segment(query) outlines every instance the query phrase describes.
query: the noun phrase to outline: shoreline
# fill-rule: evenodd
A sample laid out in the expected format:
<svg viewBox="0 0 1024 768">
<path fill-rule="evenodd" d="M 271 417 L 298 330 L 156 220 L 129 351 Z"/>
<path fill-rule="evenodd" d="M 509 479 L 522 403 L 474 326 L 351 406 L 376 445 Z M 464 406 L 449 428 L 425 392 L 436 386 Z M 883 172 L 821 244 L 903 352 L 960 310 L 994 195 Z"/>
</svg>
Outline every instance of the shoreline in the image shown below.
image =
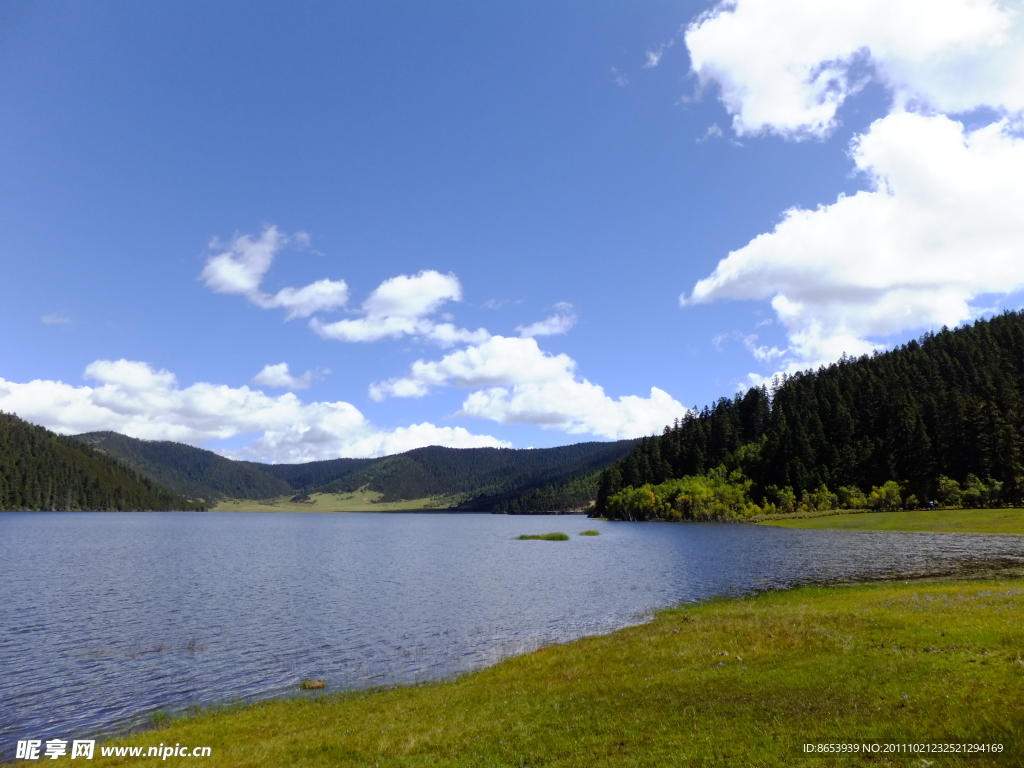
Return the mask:
<svg viewBox="0 0 1024 768">
<path fill-rule="evenodd" d="M 872 511 L 830 511 L 824 514 L 771 518 L 753 521 L 757 525 L 808 530 L 836 530 L 982 534 L 993 535 L 1024 535 L 1024 509 L 1008 507 L 999 508 L 919 510 L 906 510 L 890 512 Z"/>
<path fill-rule="evenodd" d="M 735 597 L 721 597 L 658 611 L 646 623 L 543 648 L 449 680 L 214 707 L 171 720 L 166 726 L 105 741 L 103 745 L 210 744 L 214 754 L 205 765 L 380 765 L 507 765 L 526 758 L 536 765 L 662 764 L 657 757 L 680 753 L 698 761 L 716 756 L 745 764 L 797 765 L 804 757 L 779 745 L 801 728 L 818 729 L 815 738 L 897 738 L 894 723 L 906 726 L 900 739 L 942 738 L 929 711 L 935 709 L 969 735 L 980 737 L 979 718 L 999 723 L 1024 714 L 1017 692 L 1024 673 L 1024 660 L 1016 649 L 1024 645 L 1024 571 L 1003 569 L 952 576 L 906 577 L 802 586 Z M 815 718 L 799 717 L 781 730 L 757 726 L 786 709 L 790 720 L 804 698 L 819 699 L 832 688 L 835 695 L 824 696 L 839 717 L 830 735 Z M 850 664 L 887 692 L 894 680 L 914 689 L 914 705 L 889 690 L 883 707 L 833 671 Z M 978 672 L 999 694 L 969 708 Z M 99 758 L 97 765 L 157 765 L 159 760 Z M 961 690 L 964 706 L 950 707 L 950 690 Z M 717 724 L 710 730 L 693 721 L 697 712 Z M 865 707 L 886 718 L 849 716 Z M 940 629 L 960 639 L 940 647 Z M 971 757 L 962 764 L 988 765 L 986 757 Z M 1024 745 L 1017 734 L 1012 741 L 1018 760 Z M 629 724 L 640 719 L 646 725 L 635 733 Z M 677 733 L 659 726 L 661 721 L 675 723 Z M 693 750 L 702 743 L 710 750 L 699 757 Z M 696 742 L 682 725 L 696 726 Z M 946 681 L 936 689 L 935 673 Z"/>
</svg>

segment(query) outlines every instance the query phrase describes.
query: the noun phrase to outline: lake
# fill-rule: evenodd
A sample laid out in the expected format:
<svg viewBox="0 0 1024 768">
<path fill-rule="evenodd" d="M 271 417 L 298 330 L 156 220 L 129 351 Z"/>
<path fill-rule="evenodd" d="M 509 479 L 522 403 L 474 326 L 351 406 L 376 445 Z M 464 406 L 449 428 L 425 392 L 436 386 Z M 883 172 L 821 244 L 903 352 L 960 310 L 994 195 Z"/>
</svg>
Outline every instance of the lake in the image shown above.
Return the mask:
<svg viewBox="0 0 1024 768">
<path fill-rule="evenodd" d="M 302 678 L 326 678 L 331 690 L 438 679 L 491 664 L 507 656 L 640 622 L 656 609 L 684 602 L 810 582 L 952 572 L 985 561 L 1024 563 L 1024 537 L 796 530 L 748 525 L 599 522 L 579 516 L 510 516 L 465 514 L 113 513 L 1 513 L 0 518 L 0 759 L 11 759 L 17 738 L 77 738 L 113 732 L 147 722 L 155 710 L 174 712 L 196 705 L 296 695 Z M 520 533 L 571 533 L 567 542 L 513 540 Z M 588 527 L 600 530 L 600 537 L 576 536 Z"/>
</svg>

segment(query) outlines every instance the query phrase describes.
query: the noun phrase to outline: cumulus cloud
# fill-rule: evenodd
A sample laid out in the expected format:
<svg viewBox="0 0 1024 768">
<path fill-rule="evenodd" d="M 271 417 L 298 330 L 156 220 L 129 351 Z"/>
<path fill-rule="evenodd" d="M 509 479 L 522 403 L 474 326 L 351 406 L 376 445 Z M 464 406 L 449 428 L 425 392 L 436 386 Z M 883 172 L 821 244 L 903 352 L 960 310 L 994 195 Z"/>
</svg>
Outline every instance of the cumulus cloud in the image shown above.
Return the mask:
<svg viewBox="0 0 1024 768">
<path fill-rule="evenodd" d="M 239 451 L 223 452 L 233 457 L 280 462 L 297 462 L 332 458 L 379 456 L 429 445 L 456 447 L 509 447 L 507 443 L 490 436 L 473 434 L 462 428 L 440 427 L 426 423 L 386 430 L 375 427 L 352 405 L 345 402 L 303 402 L 291 392 L 275 397 L 251 388 L 202 383 L 181 387 L 172 372 L 155 369 L 144 362 L 99 360 L 89 365 L 84 373 L 97 385 L 76 387 L 59 381 L 36 380 L 23 384 L 0 379 L 0 409 L 65 434 L 109 429 L 138 438 L 176 441 L 201 446 L 209 441 L 253 434 L 254 440 Z"/>
<path fill-rule="evenodd" d="M 684 305 L 725 299 L 768 299 L 789 333 L 793 363 L 815 363 L 875 349 L 871 337 L 884 337 L 913 328 L 957 324 L 976 315 L 969 302 L 986 293 L 1004 294 L 1024 289 L 1024 141 L 1008 131 L 1005 120 L 971 132 L 949 117 L 897 113 L 878 120 L 856 144 L 852 155 L 857 168 L 868 176 L 871 188 L 814 210 L 790 209 L 771 233 L 763 234 L 722 260 L 710 276 L 698 282 L 690 295 L 681 297 Z"/>
<path fill-rule="evenodd" d="M 545 319 L 525 326 L 518 326 L 516 330 L 520 336 L 525 338 L 530 337 L 565 334 L 576 324 L 577 318 L 570 303 L 561 302 L 556 305 L 557 312 Z"/>
<path fill-rule="evenodd" d="M 288 363 L 267 364 L 251 381 L 253 384 L 275 388 L 282 388 L 294 390 L 305 389 L 311 385 L 314 375 L 314 371 L 307 371 L 301 376 L 295 377 L 290 374 Z"/>
<path fill-rule="evenodd" d="M 208 258 L 201 276 L 207 287 L 217 292 L 244 295 L 253 303 L 262 308 L 282 308 L 287 310 L 287 319 L 307 317 L 316 312 L 332 310 L 344 306 L 348 299 L 348 287 L 344 280 L 322 279 L 301 288 L 287 287 L 272 295 L 261 291 L 260 286 L 277 253 L 288 244 L 303 246 L 308 244 L 309 236 L 304 232 L 288 237 L 273 226 L 267 226 L 257 239 L 250 235 L 238 235 L 226 245 L 214 239 L 210 248 L 225 250 Z"/>
<path fill-rule="evenodd" d="M 450 346 L 460 343 L 479 343 L 489 338 L 488 332 L 482 328 L 475 331 L 460 328 L 449 322 L 439 323 L 430 318 L 445 302 L 462 300 L 461 284 L 454 274 L 442 274 L 433 270 L 424 270 L 414 275 L 402 275 L 386 280 L 378 286 L 362 304 L 363 316 L 326 324 L 315 318 L 309 323 L 314 331 L 324 338 L 350 342 L 369 342 L 405 336 L 422 337 L 441 346 Z"/>
<path fill-rule="evenodd" d="M 494 336 L 484 343 L 453 352 L 438 361 L 418 361 L 412 365 L 408 376 L 374 384 L 370 390 L 371 397 L 379 401 L 389 397 L 422 397 L 435 387 L 450 386 L 479 390 L 469 394 L 458 414 L 488 419 L 503 423 L 533 424 L 574 434 L 585 433 L 616 439 L 639 436 L 659 431 L 675 418 L 683 416 L 687 409 L 662 390 L 653 387 L 648 398 L 629 396 L 612 399 L 601 387 L 575 375 L 576 362 L 564 354 L 552 355 L 541 350 L 535 339 Z"/>
<path fill-rule="evenodd" d="M 537 384 L 528 383 L 516 385 L 510 388 L 494 387 L 471 393 L 463 404 L 460 414 L 493 420 L 505 424 L 530 424 L 574 434 L 587 433 L 612 439 L 626 439 L 660 432 L 668 424 L 686 414 L 687 409 L 660 388 L 652 387 L 648 398 L 625 396 L 613 399 L 606 395 L 603 388 L 584 380 L 567 380 Z"/>
<path fill-rule="evenodd" d="M 982 0 L 728 0 L 696 19 L 684 33 L 694 71 L 703 85 L 718 85 L 722 102 L 733 117 L 733 127 L 739 135 L 771 131 L 787 137 L 824 136 L 835 127 L 838 107 L 871 77 L 888 86 L 898 106 L 915 103 L 943 113 L 965 112 L 981 106 L 999 106 L 1012 112 L 1024 109 L 1024 16 L 1009 3 Z"/>
<path fill-rule="evenodd" d="M 716 84 L 738 134 L 771 132 L 790 139 L 825 136 L 835 127 L 838 106 L 872 78 L 892 94 L 892 111 L 852 141 L 850 156 L 867 189 L 812 210 L 795 208 L 785 212 L 777 226 L 725 258 L 680 301 L 687 305 L 726 299 L 769 300 L 790 341 L 786 349 L 747 343 L 757 360 L 790 370 L 876 349 L 895 334 L 967 320 L 983 311 L 972 303 L 987 294 L 1005 295 L 1024 289 L 1024 184 L 1024 142 L 1021 127 L 1024 98 L 1024 8 L 990 0 L 737 0 L 720 4 L 691 24 L 685 35 L 696 73 L 704 84 Z M 956 115 L 971 111 L 975 126 L 988 113 L 988 125 L 967 128 Z"/>
</svg>

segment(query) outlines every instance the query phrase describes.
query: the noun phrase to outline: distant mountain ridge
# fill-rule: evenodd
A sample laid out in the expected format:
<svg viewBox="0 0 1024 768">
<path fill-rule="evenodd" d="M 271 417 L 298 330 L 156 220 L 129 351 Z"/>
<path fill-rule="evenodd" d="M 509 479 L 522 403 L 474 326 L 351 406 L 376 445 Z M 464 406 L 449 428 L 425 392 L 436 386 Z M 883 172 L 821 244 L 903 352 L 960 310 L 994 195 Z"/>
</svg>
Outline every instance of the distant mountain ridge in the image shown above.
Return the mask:
<svg viewBox="0 0 1024 768">
<path fill-rule="evenodd" d="M 210 501 L 225 497 L 245 499 L 262 499 L 294 493 L 290 484 L 263 471 L 258 464 L 230 460 L 210 451 L 171 441 L 153 441 L 134 438 L 110 431 L 76 434 L 73 439 L 119 459 L 150 479 L 171 491 L 188 497 Z"/>
<path fill-rule="evenodd" d="M 168 490 L 115 458 L 95 450 L 77 440 L 56 434 L 42 427 L 28 423 L 15 415 L 0 412 L 0 510 L 65 511 L 194 510 L 202 506 Z"/>
<path fill-rule="evenodd" d="M 638 441 L 594 442 L 544 449 L 467 448 L 458 449 L 433 446 L 373 459 L 342 458 L 299 464 L 265 464 L 227 459 L 213 452 L 174 442 L 141 440 L 112 432 L 92 432 L 71 438 L 120 460 L 163 487 L 208 504 L 227 499 L 254 500 L 325 493 L 344 494 L 366 489 L 380 493 L 382 502 L 438 497 L 459 497 L 458 510 L 526 513 L 586 508 L 596 496 L 599 470 L 630 453 Z"/>
</svg>

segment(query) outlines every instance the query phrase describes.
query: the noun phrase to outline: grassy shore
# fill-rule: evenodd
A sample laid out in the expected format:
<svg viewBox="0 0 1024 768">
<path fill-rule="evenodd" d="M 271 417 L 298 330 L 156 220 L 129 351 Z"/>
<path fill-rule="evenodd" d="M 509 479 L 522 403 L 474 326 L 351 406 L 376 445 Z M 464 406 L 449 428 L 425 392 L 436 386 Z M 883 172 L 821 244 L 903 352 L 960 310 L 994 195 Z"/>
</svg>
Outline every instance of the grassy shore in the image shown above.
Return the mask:
<svg viewBox="0 0 1024 768">
<path fill-rule="evenodd" d="M 661 612 L 648 624 L 533 652 L 448 682 L 341 695 L 331 694 L 206 713 L 119 741 L 121 745 L 185 744 L 211 746 L 213 757 L 200 761 L 206 766 L 671 766 L 716 764 L 730 766 L 976 766 L 1024 764 L 1024 696 L 1024 579 L 1018 577 L 973 581 L 896 582 L 808 588 L 705 603 Z M 894 756 L 809 758 L 801 751 L 804 743 L 870 741 L 882 743 L 1000 742 L 1005 750 L 998 756 Z M 188 759 L 98 758 L 95 766 L 180 764 Z"/>
<path fill-rule="evenodd" d="M 308 501 L 291 501 L 291 497 L 281 497 L 277 499 L 259 501 L 235 499 L 220 502 L 211 508 L 212 511 L 233 511 L 300 512 L 378 512 L 435 509 L 440 510 L 448 508 L 456 499 L 447 497 L 433 497 L 393 502 L 380 502 L 381 493 L 367 490 L 361 490 L 353 493 L 331 494 L 316 493 L 310 496 Z"/>
<path fill-rule="evenodd" d="M 792 528 L 841 530 L 862 530 L 979 533 L 1002 534 L 1024 534 L 1024 509 L 996 509 L 944 510 L 921 510 L 890 512 L 871 512 L 840 514 L 831 514 L 827 516 L 769 520 L 762 521 L 757 524 Z"/>
</svg>

